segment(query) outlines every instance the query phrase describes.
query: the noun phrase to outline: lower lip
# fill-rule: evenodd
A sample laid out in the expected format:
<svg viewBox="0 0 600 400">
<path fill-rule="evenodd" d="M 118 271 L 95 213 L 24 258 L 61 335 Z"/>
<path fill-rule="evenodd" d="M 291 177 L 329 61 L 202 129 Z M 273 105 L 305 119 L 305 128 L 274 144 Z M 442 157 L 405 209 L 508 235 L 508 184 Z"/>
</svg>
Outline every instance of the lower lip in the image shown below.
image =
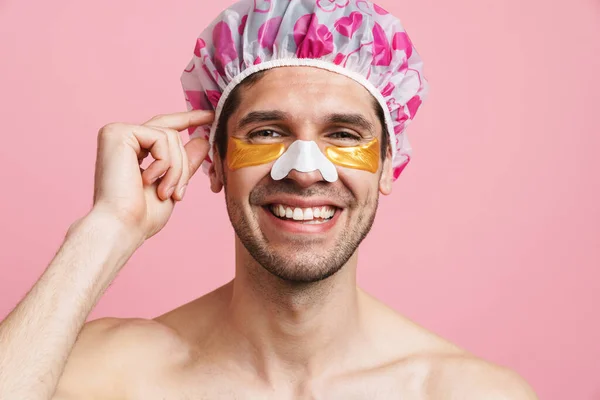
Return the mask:
<svg viewBox="0 0 600 400">
<path fill-rule="evenodd" d="M 294 233 L 298 233 L 315 234 L 327 232 L 335 225 L 342 211 L 343 210 L 337 209 L 333 217 L 325 222 L 316 224 L 308 224 L 289 219 L 281 219 L 275 216 L 268 208 L 262 207 L 263 212 L 267 214 L 267 215 L 278 230 Z"/>
</svg>

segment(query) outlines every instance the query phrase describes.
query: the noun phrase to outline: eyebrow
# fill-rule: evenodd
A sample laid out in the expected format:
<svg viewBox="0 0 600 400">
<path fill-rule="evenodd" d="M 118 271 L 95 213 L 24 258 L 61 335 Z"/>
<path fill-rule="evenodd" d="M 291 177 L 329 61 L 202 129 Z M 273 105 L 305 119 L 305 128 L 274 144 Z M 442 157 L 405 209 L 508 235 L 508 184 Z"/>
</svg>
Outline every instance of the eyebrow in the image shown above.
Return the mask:
<svg viewBox="0 0 600 400">
<path fill-rule="evenodd" d="M 361 114 L 353 114 L 337 113 L 328 115 L 325 119 L 326 124 L 346 124 L 355 126 L 361 128 L 370 132 L 373 132 L 374 128 L 372 123 Z"/>
<path fill-rule="evenodd" d="M 276 110 L 270 110 L 268 111 L 255 111 L 251 112 L 246 115 L 238 122 L 237 127 L 238 130 L 241 130 L 249 125 L 257 123 L 277 121 L 278 120 L 285 120 L 291 118 L 290 114 L 282 111 Z"/>
<path fill-rule="evenodd" d="M 278 110 L 270 110 L 266 111 L 253 111 L 244 116 L 237 124 L 237 129 L 241 130 L 251 124 L 267 122 L 280 121 L 293 118 L 290 113 Z M 345 124 L 359 127 L 372 133 L 375 130 L 373 124 L 366 118 L 363 115 L 355 113 L 332 113 L 323 118 L 322 122 L 325 124 Z"/>
</svg>

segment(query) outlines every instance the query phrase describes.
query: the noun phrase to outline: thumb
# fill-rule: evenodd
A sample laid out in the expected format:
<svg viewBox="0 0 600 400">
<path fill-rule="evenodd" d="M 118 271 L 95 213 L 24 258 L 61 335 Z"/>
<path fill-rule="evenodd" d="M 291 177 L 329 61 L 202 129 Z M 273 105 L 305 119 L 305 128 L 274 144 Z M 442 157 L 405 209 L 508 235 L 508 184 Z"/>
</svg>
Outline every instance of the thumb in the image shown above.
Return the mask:
<svg viewBox="0 0 600 400">
<path fill-rule="evenodd" d="M 186 152 L 188 159 L 189 177 L 191 178 L 196 172 L 203 162 L 207 156 L 209 149 L 209 144 L 207 140 L 202 138 L 194 138 L 189 141 L 185 144 L 184 148 Z"/>
</svg>

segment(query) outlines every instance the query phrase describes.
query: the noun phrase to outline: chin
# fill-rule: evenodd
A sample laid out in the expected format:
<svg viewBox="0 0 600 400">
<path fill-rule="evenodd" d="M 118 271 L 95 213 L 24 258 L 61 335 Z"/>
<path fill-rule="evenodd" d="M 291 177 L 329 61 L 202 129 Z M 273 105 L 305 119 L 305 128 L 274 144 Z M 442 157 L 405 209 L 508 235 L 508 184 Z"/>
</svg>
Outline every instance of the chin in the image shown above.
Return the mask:
<svg viewBox="0 0 600 400">
<path fill-rule="evenodd" d="M 291 242 L 287 241 L 278 243 L 264 242 L 260 244 L 251 241 L 247 244 L 242 241 L 249 253 L 262 267 L 273 275 L 283 280 L 290 282 L 308 283 L 321 281 L 335 274 L 343 267 L 354 252 L 354 249 L 345 248 L 341 249 L 334 246 L 325 246 L 322 241 L 308 238 L 303 240 Z"/>
<path fill-rule="evenodd" d="M 306 263 L 304 260 L 291 260 L 284 265 L 280 264 L 277 265 L 261 264 L 268 272 L 286 282 L 299 283 L 314 283 L 322 281 L 332 276 L 340 270 L 344 265 L 323 265 Z"/>
</svg>

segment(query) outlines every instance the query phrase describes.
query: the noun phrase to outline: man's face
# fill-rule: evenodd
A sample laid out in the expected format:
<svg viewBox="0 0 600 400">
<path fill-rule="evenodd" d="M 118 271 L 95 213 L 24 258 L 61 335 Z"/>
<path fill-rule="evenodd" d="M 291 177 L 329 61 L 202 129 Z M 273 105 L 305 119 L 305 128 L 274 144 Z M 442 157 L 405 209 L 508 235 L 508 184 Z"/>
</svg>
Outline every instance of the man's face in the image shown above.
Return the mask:
<svg viewBox="0 0 600 400">
<path fill-rule="evenodd" d="M 289 281 L 314 282 L 334 274 L 348 261 L 370 229 L 376 213 L 379 191 L 387 195 L 391 189 L 391 155 L 387 154 L 376 173 L 337 166 L 338 180 L 332 183 L 325 181 L 319 171 L 304 173 L 292 170 L 286 178 L 276 181 L 271 178 L 270 172 L 274 162 L 232 170 L 228 168 L 226 160 L 216 158 L 211 176 L 213 190 L 217 191 L 224 185 L 228 212 L 235 232 L 251 256 L 261 265 L 276 276 Z M 364 87 L 347 77 L 325 70 L 309 67 L 282 67 L 270 70 L 254 85 L 242 88 L 240 105 L 230 117 L 227 124 L 228 135 L 252 144 L 284 143 L 286 148 L 296 140 L 315 141 L 322 151 L 328 146 L 342 147 L 364 145 L 376 138 L 381 141 L 382 127 L 373 108 L 373 98 Z"/>
</svg>

